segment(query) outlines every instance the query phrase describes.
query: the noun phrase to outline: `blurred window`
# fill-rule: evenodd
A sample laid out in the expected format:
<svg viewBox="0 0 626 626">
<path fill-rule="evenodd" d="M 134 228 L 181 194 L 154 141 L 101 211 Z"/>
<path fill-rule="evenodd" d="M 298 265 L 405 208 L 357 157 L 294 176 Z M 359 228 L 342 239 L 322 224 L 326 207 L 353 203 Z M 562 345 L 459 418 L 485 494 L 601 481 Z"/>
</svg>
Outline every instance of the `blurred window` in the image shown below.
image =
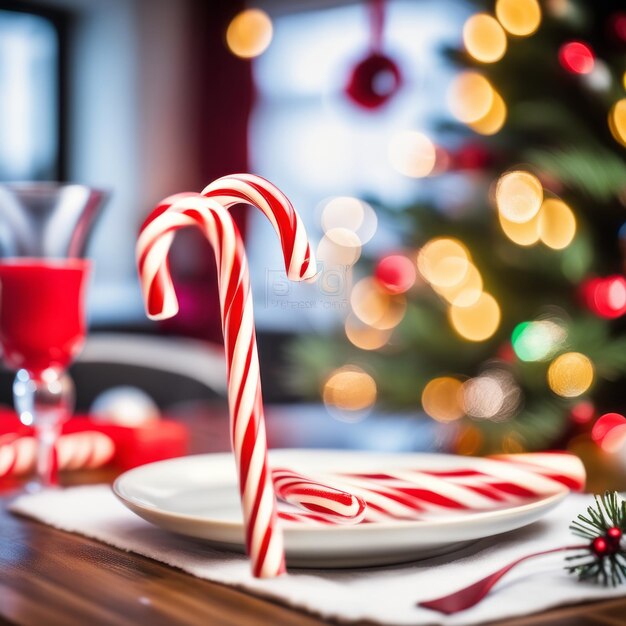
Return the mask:
<svg viewBox="0 0 626 626">
<path fill-rule="evenodd" d="M 59 43 L 56 29 L 52 21 L 42 16 L 23 12 L 0 10 L 0 180 L 38 180 L 53 179 L 58 176 L 59 164 L 59 106 L 58 102 L 59 86 Z"/>
<path fill-rule="evenodd" d="M 397 132 L 412 130 L 423 132 L 438 142 L 447 140 L 440 136 L 439 125 L 448 113 L 445 101 L 447 86 L 455 70 L 442 53 L 444 46 L 457 46 L 463 23 L 471 10 L 463 0 L 425 0 L 421 1 L 391 0 L 386 3 L 386 20 L 383 45 L 384 53 L 395 60 L 403 75 L 404 87 L 382 108 L 373 112 L 358 108 L 347 99 L 344 90 L 350 71 L 368 52 L 370 43 L 368 2 L 311 11 L 291 12 L 273 15 L 274 37 L 267 51 L 255 60 L 253 67 L 258 96 L 250 124 L 251 169 L 273 181 L 282 188 L 302 215 L 311 238 L 316 241 L 320 239 L 319 204 L 327 197 L 337 195 L 354 195 L 364 199 L 373 198 L 390 206 L 403 206 L 429 194 L 447 192 L 436 179 L 414 179 L 404 176 L 393 169 L 388 156 L 390 138 Z M 310 325 L 325 326 L 338 317 L 330 311 L 326 315 L 317 307 L 302 306 L 299 313 L 270 306 L 275 280 L 264 268 L 277 272 L 281 265 L 280 251 L 274 235 L 259 213 L 254 211 L 251 215 L 248 246 L 255 297 L 255 310 L 259 326 L 293 329 L 309 321 Z M 378 232 L 368 245 L 369 250 L 392 247 L 394 242 L 391 230 L 380 224 Z M 290 285 L 292 300 L 310 302 L 317 299 L 319 287 Z M 275 2 L 268 2 L 267 9 L 271 15 Z M 290 4 L 284 3 L 285 11 L 294 11 Z"/>
</svg>

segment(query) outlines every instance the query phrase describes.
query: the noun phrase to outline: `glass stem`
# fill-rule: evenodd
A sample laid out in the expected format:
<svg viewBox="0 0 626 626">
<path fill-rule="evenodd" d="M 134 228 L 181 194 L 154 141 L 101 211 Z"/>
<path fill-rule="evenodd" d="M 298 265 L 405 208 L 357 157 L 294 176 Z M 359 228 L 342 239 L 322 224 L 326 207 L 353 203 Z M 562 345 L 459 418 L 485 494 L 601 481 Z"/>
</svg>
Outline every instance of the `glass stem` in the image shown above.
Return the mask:
<svg viewBox="0 0 626 626">
<path fill-rule="evenodd" d="M 58 467 L 56 445 L 60 435 L 62 424 L 71 416 L 74 400 L 74 388 L 70 377 L 62 371 L 53 368 L 49 368 L 40 373 L 31 373 L 23 369 L 18 372 L 13 386 L 15 407 L 23 424 L 33 427 L 37 442 L 36 464 L 37 482 L 28 486 L 34 490 L 56 485 L 58 481 L 57 473 Z"/>
<path fill-rule="evenodd" d="M 61 423 L 44 420 L 38 425 L 35 420 L 35 430 L 37 441 L 36 474 L 37 483 L 42 487 L 46 487 L 53 486 L 58 484 L 58 468 L 56 444 L 60 435 L 61 427 Z"/>
</svg>

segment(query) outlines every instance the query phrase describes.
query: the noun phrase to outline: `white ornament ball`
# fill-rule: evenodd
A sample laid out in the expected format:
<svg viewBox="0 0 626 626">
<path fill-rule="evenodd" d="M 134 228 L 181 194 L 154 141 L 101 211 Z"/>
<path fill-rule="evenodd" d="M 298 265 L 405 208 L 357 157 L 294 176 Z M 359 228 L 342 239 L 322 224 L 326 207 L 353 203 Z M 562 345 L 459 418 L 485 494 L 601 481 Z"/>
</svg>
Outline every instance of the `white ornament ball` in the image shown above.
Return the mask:
<svg viewBox="0 0 626 626">
<path fill-rule="evenodd" d="M 101 393 L 94 401 L 90 410 L 90 416 L 95 422 L 119 425 L 129 427 L 136 427 L 145 425 L 159 419 L 160 415 L 159 409 L 150 396 L 138 388 L 130 386 L 118 386 Z"/>
</svg>

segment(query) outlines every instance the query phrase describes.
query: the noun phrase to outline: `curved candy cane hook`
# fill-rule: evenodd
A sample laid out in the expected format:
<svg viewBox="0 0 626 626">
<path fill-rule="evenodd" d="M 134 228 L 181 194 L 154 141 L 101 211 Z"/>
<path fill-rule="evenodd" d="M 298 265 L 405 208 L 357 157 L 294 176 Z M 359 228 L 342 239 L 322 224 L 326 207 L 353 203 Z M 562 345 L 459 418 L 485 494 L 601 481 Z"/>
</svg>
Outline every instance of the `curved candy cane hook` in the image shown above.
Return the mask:
<svg viewBox="0 0 626 626">
<path fill-rule="evenodd" d="M 317 268 L 314 254 L 310 247 L 305 229 L 299 216 L 286 196 L 270 182 L 259 176 L 248 174 L 234 174 L 219 178 L 210 184 L 202 191 L 202 195 L 215 199 L 226 208 L 242 203 L 256 206 L 265 214 L 278 234 L 282 247 L 287 275 L 290 280 L 298 281 L 312 279 L 317 275 Z"/>
</svg>

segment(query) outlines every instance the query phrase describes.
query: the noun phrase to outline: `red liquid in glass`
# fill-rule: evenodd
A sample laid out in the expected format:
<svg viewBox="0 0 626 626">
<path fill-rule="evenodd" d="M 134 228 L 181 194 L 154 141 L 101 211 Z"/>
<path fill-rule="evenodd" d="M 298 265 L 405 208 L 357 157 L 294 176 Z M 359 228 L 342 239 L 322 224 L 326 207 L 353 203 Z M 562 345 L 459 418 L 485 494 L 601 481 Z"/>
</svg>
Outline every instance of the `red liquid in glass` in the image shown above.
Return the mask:
<svg viewBox="0 0 626 626">
<path fill-rule="evenodd" d="M 0 262 L 0 339 L 5 363 L 14 369 L 24 368 L 33 373 L 41 372 L 49 367 L 67 368 L 82 346 L 86 332 L 83 295 L 90 263 L 79 259 L 57 260 L 18 259 Z"/>
</svg>

